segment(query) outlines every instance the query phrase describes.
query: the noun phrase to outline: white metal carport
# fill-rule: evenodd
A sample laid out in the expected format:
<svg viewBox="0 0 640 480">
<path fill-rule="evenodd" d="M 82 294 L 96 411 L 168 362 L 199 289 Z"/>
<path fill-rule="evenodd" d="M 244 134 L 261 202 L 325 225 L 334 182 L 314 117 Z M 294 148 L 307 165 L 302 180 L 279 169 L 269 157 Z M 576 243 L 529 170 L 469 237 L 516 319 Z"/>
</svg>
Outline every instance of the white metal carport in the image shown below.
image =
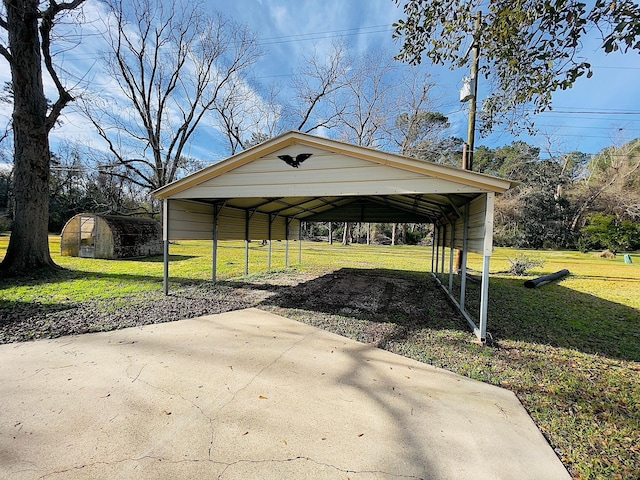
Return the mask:
<svg viewBox="0 0 640 480">
<path fill-rule="evenodd" d="M 464 315 L 480 340 L 486 337 L 489 266 L 492 252 L 494 195 L 508 190 L 512 184 L 507 180 L 296 132 L 288 132 L 166 186 L 154 192 L 155 197 L 163 200 L 163 231 L 165 264 L 164 287 L 168 294 L 169 267 L 169 240 L 213 240 L 212 279 L 216 279 L 217 244 L 218 240 L 245 240 L 248 254 L 248 242 L 254 240 L 286 240 L 299 238 L 301 221 L 432 223 L 435 231 L 432 253 L 432 273 Z M 484 257 L 478 326 L 465 309 L 466 277 L 466 255 L 470 250 Z M 460 293 L 457 298 L 453 291 L 453 264 L 454 248 L 463 251 Z M 445 248 L 449 248 L 448 270 L 445 267 Z"/>
</svg>

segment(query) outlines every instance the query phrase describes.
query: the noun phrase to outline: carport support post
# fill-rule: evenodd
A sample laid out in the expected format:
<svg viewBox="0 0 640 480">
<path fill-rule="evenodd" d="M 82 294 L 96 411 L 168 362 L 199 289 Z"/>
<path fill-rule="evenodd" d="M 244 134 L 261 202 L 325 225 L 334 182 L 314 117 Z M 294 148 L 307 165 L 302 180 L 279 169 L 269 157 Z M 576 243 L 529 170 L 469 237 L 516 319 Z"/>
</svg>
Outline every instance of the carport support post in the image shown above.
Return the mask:
<svg viewBox="0 0 640 480">
<path fill-rule="evenodd" d="M 494 200 L 495 194 L 489 191 L 486 195 L 485 223 L 483 256 L 484 255 L 481 290 L 480 315 L 480 323 L 479 327 L 480 339 L 483 343 L 486 339 L 486 335 L 488 310 L 488 301 L 489 279 L 490 262 L 493 246 L 493 228 L 494 206 Z"/>
<path fill-rule="evenodd" d="M 441 282 L 444 283 L 445 273 L 445 260 L 446 256 L 445 253 L 446 231 L 446 225 L 442 225 L 442 234 L 441 232 L 442 238 L 442 245 L 441 266 Z"/>
<path fill-rule="evenodd" d="M 163 218 L 163 243 L 164 241 L 163 250 L 163 259 L 164 267 L 163 284 L 164 294 L 168 296 L 169 290 L 169 284 L 168 280 L 169 274 L 169 200 L 164 198 L 163 203 L 163 210 L 162 214 Z"/>
<path fill-rule="evenodd" d="M 434 271 L 435 249 L 436 247 L 436 227 L 434 222 L 433 226 L 432 243 L 432 248 L 431 269 L 432 274 Z M 437 260 L 436 263 L 437 265 Z"/>
<path fill-rule="evenodd" d="M 245 240 L 245 264 L 244 275 L 248 277 L 249 271 L 249 240 Z"/>
<path fill-rule="evenodd" d="M 286 224 L 285 229 L 285 267 L 288 268 L 289 266 L 289 232 L 290 220 L 291 219 L 287 218 L 285 220 Z"/>
<path fill-rule="evenodd" d="M 219 211 L 217 205 L 214 205 L 213 228 L 213 243 L 212 250 L 213 248 L 212 257 L 212 282 L 216 284 L 217 278 L 217 261 L 218 239 L 218 217 Z"/>
<path fill-rule="evenodd" d="M 302 263 L 302 229 L 300 223 L 299 225 L 299 236 L 298 240 L 299 244 L 298 247 L 298 264 L 301 265 Z"/>
<path fill-rule="evenodd" d="M 248 209 L 245 212 L 245 270 L 244 272 L 245 276 L 248 276 L 249 270 L 249 229 L 250 213 Z"/>
<path fill-rule="evenodd" d="M 440 237 L 440 230 L 439 225 L 434 224 L 434 241 L 436 246 L 435 251 L 435 266 L 434 273 L 437 277 L 438 272 L 439 262 L 439 256 L 440 240 L 439 235 Z"/>
<path fill-rule="evenodd" d="M 464 208 L 463 242 L 463 248 L 461 254 L 461 272 L 460 270 L 461 277 L 460 304 L 460 308 L 463 312 L 465 309 L 466 285 L 467 256 L 468 246 L 468 232 L 469 210 L 469 206 L 467 203 Z"/>
<path fill-rule="evenodd" d="M 268 270 L 270 273 L 272 266 L 272 224 L 275 219 L 275 215 L 269 214 L 268 233 Z"/>
<path fill-rule="evenodd" d="M 449 271 L 449 293 L 453 296 L 453 268 L 454 256 L 455 224 L 451 221 L 451 233 L 450 248 Z"/>
</svg>

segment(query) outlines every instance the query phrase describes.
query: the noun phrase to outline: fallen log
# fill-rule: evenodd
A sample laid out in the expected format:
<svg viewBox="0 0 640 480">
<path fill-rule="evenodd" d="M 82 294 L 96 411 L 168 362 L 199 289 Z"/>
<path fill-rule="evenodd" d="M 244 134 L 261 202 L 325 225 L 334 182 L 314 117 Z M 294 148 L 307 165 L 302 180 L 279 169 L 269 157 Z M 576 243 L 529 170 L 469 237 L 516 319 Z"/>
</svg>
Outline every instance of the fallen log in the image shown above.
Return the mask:
<svg viewBox="0 0 640 480">
<path fill-rule="evenodd" d="M 544 285 L 567 275 L 570 273 L 568 269 L 563 269 L 563 270 L 547 275 L 539 277 L 535 279 L 525 281 L 523 285 L 527 288 L 536 288 Z"/>
</svg>

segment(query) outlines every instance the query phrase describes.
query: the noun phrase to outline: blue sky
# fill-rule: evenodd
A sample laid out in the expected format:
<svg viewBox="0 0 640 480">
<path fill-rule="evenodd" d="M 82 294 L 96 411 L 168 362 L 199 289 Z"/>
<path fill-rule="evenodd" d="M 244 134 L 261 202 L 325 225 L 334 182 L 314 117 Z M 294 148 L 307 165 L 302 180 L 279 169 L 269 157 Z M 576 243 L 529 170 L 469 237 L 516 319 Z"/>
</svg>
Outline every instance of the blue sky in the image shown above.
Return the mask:
<svg viewBox="0 0 640 480">
<path fill-rule="evenodd" d="M 392 23 L 402 17 L 402 12 L 392 0 L 234 0 L 219 2 L 205 2 L 235 21 L 245 24 L 256 33 L 264 55 L 253 68 L 253 75 L 259 83 L 279 82 L 286 83 L 290 76 L 296 73 L 304 56 L 309 56 L 314 50 L 320 54 L 328 52 L 332 43 L 337 39 L 344 42 L 352 55 L 357 56 L 372 48 L 385 50 L 391 56 L 399 51 L 400 45 L 392 40 Z M 603 55 L 598 48 L 598 39 L 594 37 L 585 45 L 582 54 L 593 64 L 594 75 L 592 79 L 580 78 L 574 88 L 554 95 L 554 111 L 538 115 L 534 120 L 542 133 L 534 137 L 522 136 L 518 138 L 546 150 L 550 141 L 552 154 L 558 154 L 577 150 L 593 154 L 612 144 L 619 145 L 640 136 L 640 55 L 636 53 Z M 467 124 L 467 104 L 459 103 L 459 90 L 462 78 L 468 74 L 466 70 L 452 71 L 443 67 L 434 67 L 425 64 L 420 67 L 438 85 L 435 93 L 440 111 L 449 117 L 452 125 L 448 135 L 466 138 Z M 85 26 L 78 46 L 65 54 L 64 68 L 81 83 L 109 90 L 109 80 L 101 73 L 97 53 L 97 37 L 90 26 Z M 66 111 L 63 126 L 54 132 L 52 142 L 54 146 L 64 139 L 81 141 L 100 148 L 100 141 L 80 114 L 72 108 Z M 210 162 L 226 157 L 224 147 L 211 140 L 211 135 L 203 131 L 195 138 L 191 154 Z M 477 137 L 476 144 L 494 148 L 511 143 L 515 138 L 499 126 L 488 138 Z M 7 104 L 0 104 L 0 122 L 6 121 L 10 114 Z M 10 73 L 0 58 L 0 81 L 7 81 Z M 86 18 L 90 18 L 97 8 L 97 1 L 88 0 Z M 487 90 L 481 78 L 479 93 L 480 101 Z"/>
<path fill-rule="evenodd" d="M 400 45 L 392 40 L 392 23 L 403 17 L 402 12 L 392 0 L 304 0 L 300 1 L 236 0 L 218 5 L 222 12 L 238 21 L 246 24 L 257 33 L 267 53 L 257 66 L 258 76 L 281 75 L 292 73 L 301 55 L 316 47 L 328 47 L 335 37 L 343 39 L 354 53 L 363 52 L 372 47 L 385 47 L 394 54 L 399 50 Z M 640 137 L 640 54 L 634 53 L 606 55 L 600 52 L 598 38 L 592 37 L 581 52 L 593 66 L 594 74 L 591 79 L 581 78 L 571 90 L 554 93 L 554 111 L 536 116 L 535 121 L 541 132 L 537 137 L 522 136 L 517 138 L 546 149 L 550 138 L 554 154 L 578 150 L 588 153 L 595 153 L 608 146 L 625 142 Z M 424 65 L 424 69 L 438 85 L 437 93 L 440 97 L 440 110 L 450 118 L 452 124 L 451 135 L 467 138 L 467 105 L 459 103 L 459 90 L 462 78 L 469 73 L 464 70 L 452 71 L 444 67 Z M 499 126 L 491 136 L 476 139 L 476 145 L 495 147 L 511 143 L 515 138 Z M 479 85 L 479 100 L 486 92 L 482 78 Z"/>
</svg>

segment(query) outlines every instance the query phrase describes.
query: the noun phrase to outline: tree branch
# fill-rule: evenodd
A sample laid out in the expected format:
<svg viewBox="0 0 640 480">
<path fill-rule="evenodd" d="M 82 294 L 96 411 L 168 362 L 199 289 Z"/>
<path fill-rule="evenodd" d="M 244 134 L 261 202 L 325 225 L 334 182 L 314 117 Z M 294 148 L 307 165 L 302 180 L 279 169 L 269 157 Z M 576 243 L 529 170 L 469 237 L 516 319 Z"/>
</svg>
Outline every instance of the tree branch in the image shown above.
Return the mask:
<svg viewBox="0 0 640 480">
<path fill-rule="evenodd" d="M 45 127 L 49 132 L 52 129 L 65 106 L 74 99 L 67 89 L 63 85 L 53 65 L 51 50 L 51 32 L 54 26 L 55 16 L 62 11 L 75 9 L 87 0 L 75 0 L 71 2 L 65 2 L 58 4 L 52 0 L 48 9 L 41 13 L 42 22 L 40 26 L 41 40 L 41 47 L 43 55 L 43 59 L 47 70 L 57 88 L 58 94 L 58 98 L 52 107 L 46 118 Z"/>
<path fill-rule="evenodd" d="M 0 44 L 0 55 L 2 55 L 10 64 L 13 63 L 13 58 L 11 54 L 7 49 L 5 46 Z"/>
</svg>

